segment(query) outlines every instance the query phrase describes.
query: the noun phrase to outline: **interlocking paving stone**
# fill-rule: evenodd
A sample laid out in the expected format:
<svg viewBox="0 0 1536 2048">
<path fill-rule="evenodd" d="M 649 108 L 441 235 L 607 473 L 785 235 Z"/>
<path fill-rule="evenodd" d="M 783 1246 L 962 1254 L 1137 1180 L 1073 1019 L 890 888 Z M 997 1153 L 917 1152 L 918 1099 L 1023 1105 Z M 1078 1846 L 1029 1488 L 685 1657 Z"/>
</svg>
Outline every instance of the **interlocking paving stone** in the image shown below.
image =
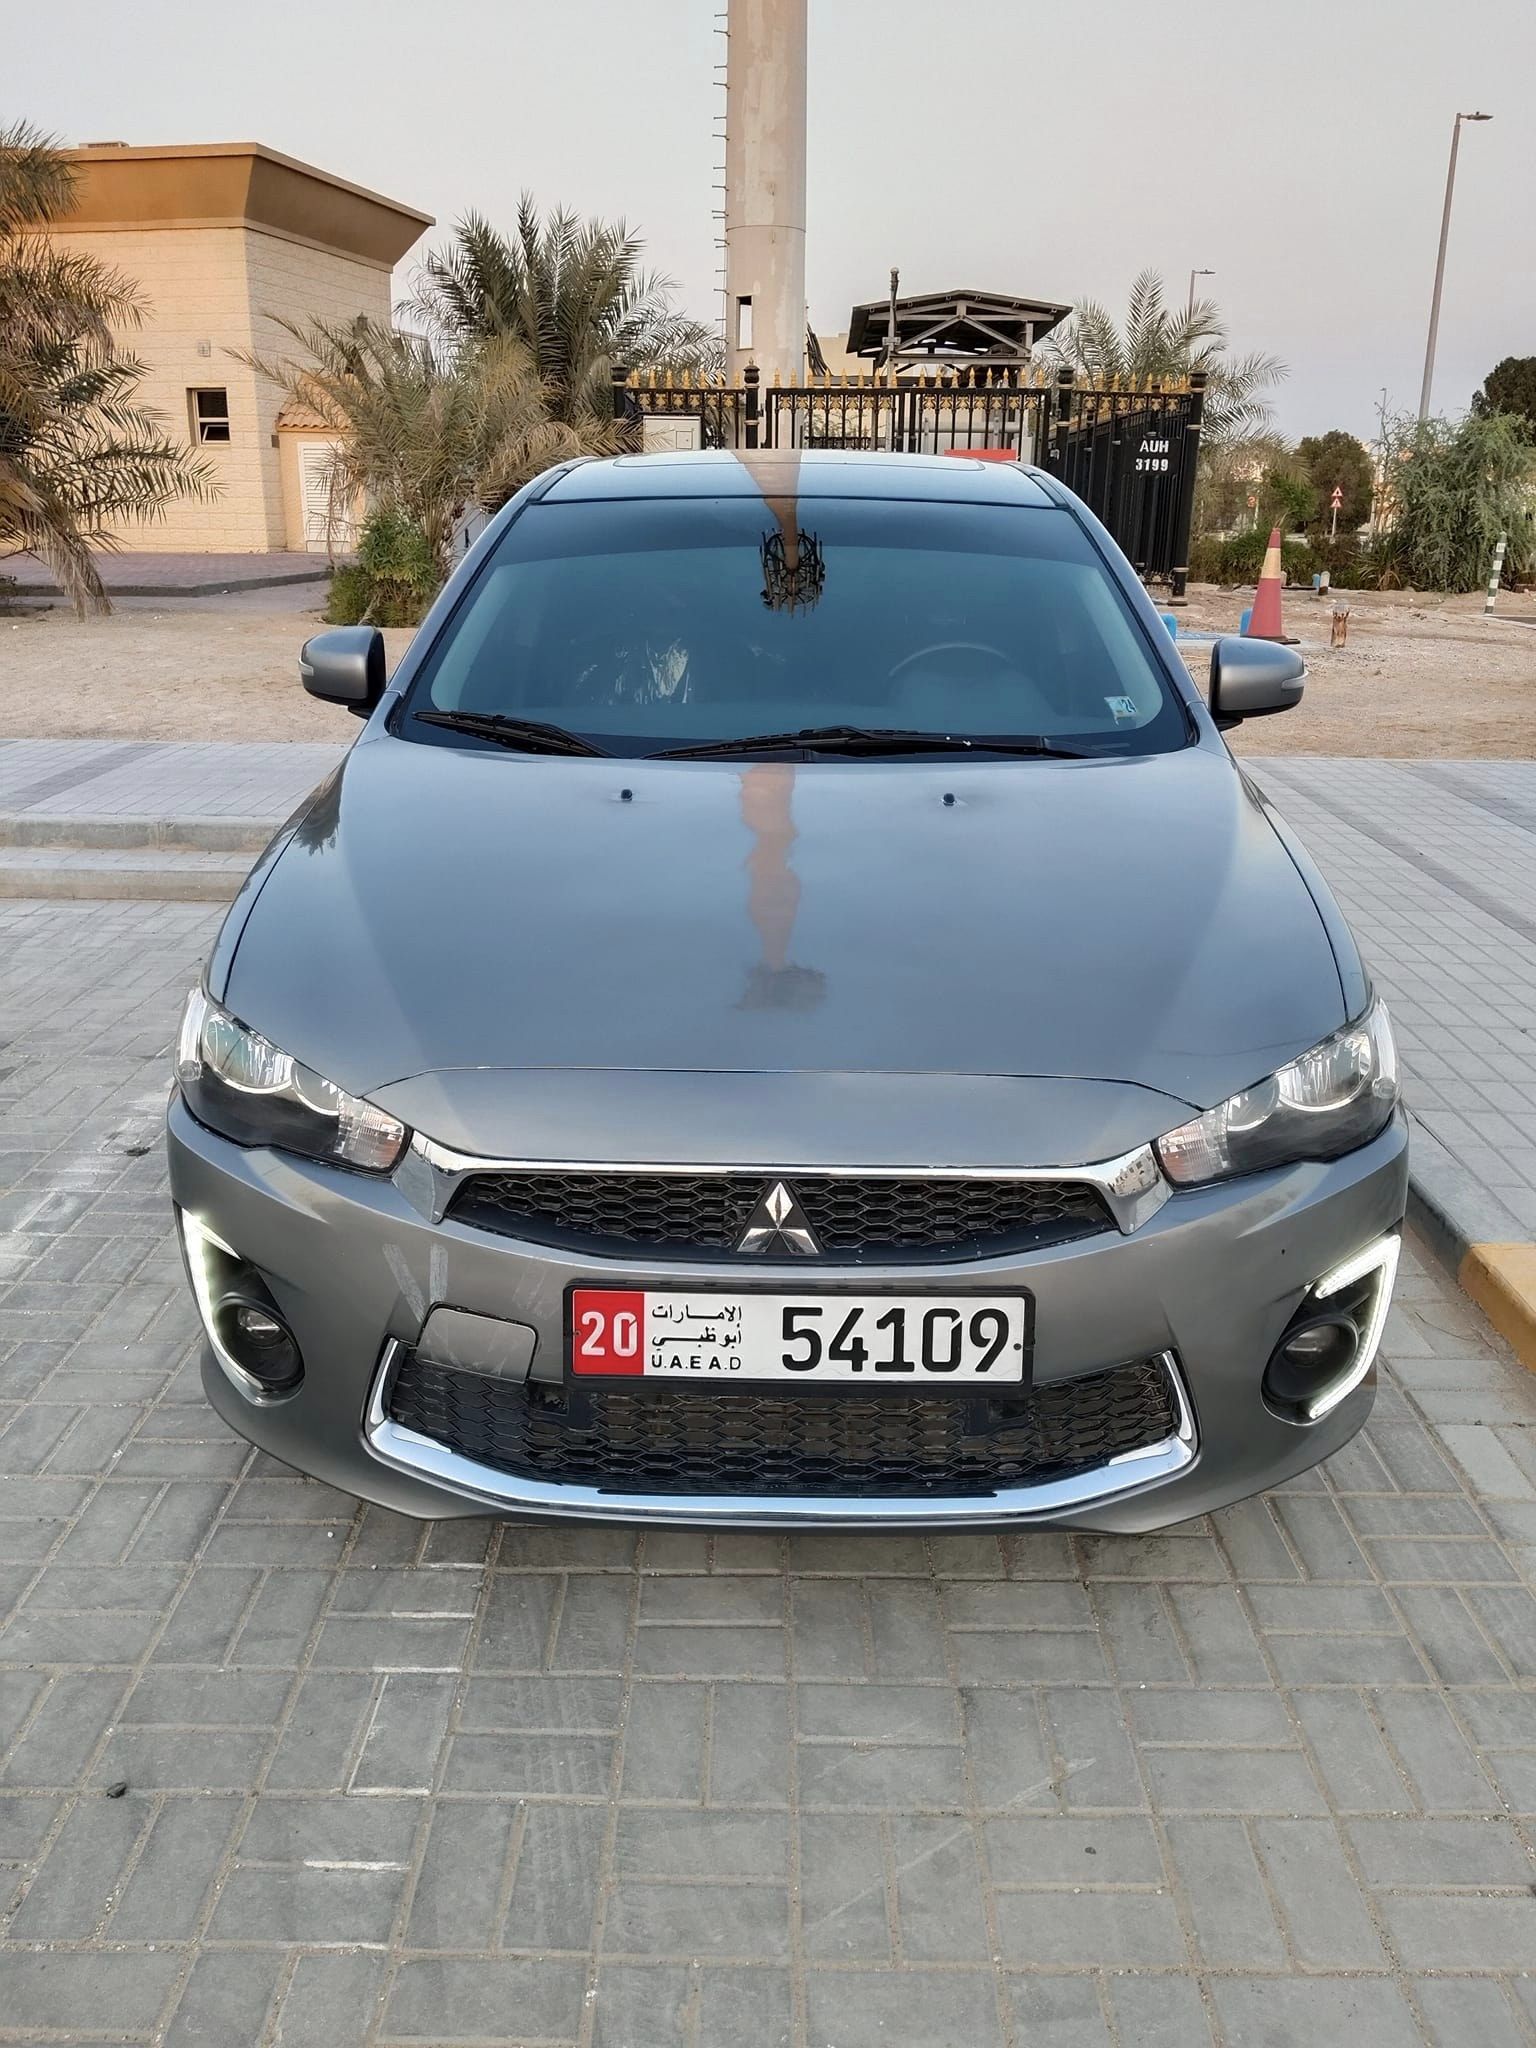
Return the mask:
<svg viewBox="0 0 1536 2048">
<path fill-rule="evenodd" d="M 789 1949 L 789 1897 L 785 1887 L 766 1884 L 660 1883 L 620 1876 L 615 1880 L 604 1925 L 603 1953 L 691 1957 L 697 1955 L 742 1959 L 782 1957 Z"/>
<path fill-rule="evenodd" d="M 599 1805 L 559 1804 L 541 1805 L 528 1810 L 517 1846 L 515 1872 L 503 1935 L 505 1947 L 538 1953 L 553 1950 L 590 1951 L 602 1884 L 607 1815 Z"/>
<path fill-rule="evenodd" d="M 1286 1959 L 1285 1943 L 1248 1827 L 1238 1817 L 1190 1818 L 1171 1820 L 1167 1825 L 1168 1843 L 1190 1907 L 1198 1953 L 1206 1964 L 1218 1967 L 1282 1967 Z"/>
<path fill-rule="evenodd" d="M 765 2048 L 790 2048 L 792 2033 L 790 1978 L 787 1970 L 761 1966 L 714 1969 L 604 1963 L 598 1973 L 592 2002 L 595 2016 L 593 2048 L 672 2048 L 672 2044 L 694 2038 L 701 2042 L 751 2042 Z"/>
<path fill-rule="evenodd" d="M 812 1972 L 807 1993 L 807 2042 L 817 2048 L 1000 2048 L 1003 2040 L 994 1985 L 988 1972 L 928 1969 L 876 1972 L 861 1970 Z"/>
<path fill-rule="evenodd" d="M 884 1822 L 874 1816 L 806 1814 L 798 1821 L 800 1941 L 804 1953 L 815 1960 L 888 1960 L 893 1953 L 888 1847 Z"/>
<path fill-rule="evenodd" d="M 1438 1143 L 1478 1182 L 1511 1227 L 1493 1234 L 1516 1241 L 1536 1233 L 1536 1084 L 1529 1055 L 1528 1022 L 1536 989 L 1536 765 L 1526 762 L 1421 763 L 1278 758 L 1254 764 L 1259 781 L 1309 845 L 1368 952 L 1373 977 L 1391 1006 L 1415 1114 Z M 1434 1335 L 1465 1308 L 1453 1298 L 1410 1348 L 1420 1356 L 1438 1349 Z M 1444 1403 L 1425 1406 L 1470 1427 L 1496 1419 L 1474 1408 L 1451 1416 Z"/>
<path fill-rule="evenodd" d="M 378 2038 L 384 2042 L 480 2042 L 504 2040 L 510 2015 L 531 2038 L 556 2041 L 577 2039 L 587 1975 L 582 1964 L 496 1957 L 447 1958 L 407 1957 L 396 1976 Z"/>
<path fill-rule="evenodd" d="M 1350 2043 L 1352 2048 L 1416 2048 L 1423 2039 L 1404 1990 L 1387 1979 L 1241 1977 L 1215 1980 L 1210 1989 L 1217 2020 L 1226 2030 L 1226 2038 L 1246 2048 L 1296 2048 L 1300 2042 Z"/>
<path fill-rule="evenodd" d="M 1427 2026 L 1427 2040 L 1436 2048 L 1458 2048 L 1458 2044 L 1470 2042 L 1477 2048 L 1525 2048 L 1531 2036 L 1517 2018 L 1505 1985 L 1494 1980 L 1462 1977 L 1422 1978 L 1413 1980 L 1412 1993 Z"/>
<path fill-rule="evenodd" d="M 1536 1389 L 1410 1246 L 1377 1418 L 1325 1471 L 1202 1523 L 1143 1540 L 1040 1534 L 866 1537 L 420 1525 L 351 1503 L 242 1447 L 201 1402 L 158 1158 L 113 1136 L 153 1128 L 177 1004 L 213 926 L 200 906 L 0 906 L 0 1535 L 0 2037 L 266 2048 L 533 2039 L 584 2048 L 1084 2044 L 1529 2043 L 1536 2035 L 1536 1517 Z M 95 1020 L 88 1052 L 70 1054 L 50 1024 L 63 1003 Z M 1434 1419 L 1449 1398 L 1487 1408 Z"/>
</svg>

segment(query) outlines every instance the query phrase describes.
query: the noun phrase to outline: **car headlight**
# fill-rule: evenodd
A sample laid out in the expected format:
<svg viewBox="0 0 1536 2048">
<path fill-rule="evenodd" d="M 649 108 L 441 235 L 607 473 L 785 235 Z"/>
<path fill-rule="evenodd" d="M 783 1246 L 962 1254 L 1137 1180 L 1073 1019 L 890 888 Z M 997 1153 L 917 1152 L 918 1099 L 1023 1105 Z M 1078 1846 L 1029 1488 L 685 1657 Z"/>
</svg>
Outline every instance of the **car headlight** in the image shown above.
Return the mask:
<svg viewBox="0 0 1536 2048">
<path fill-rule="evenodd" d="M 187 999 L 178 1040 L 175 1076 L 192 1115 L 209 1128 L 239 1144 L 270 1146 L 363 1171 L 386 1172 L 396 1164 L 407 1139 L 406 1127 L 371 1104 L 344 1091 L 233 1018 L 198 988 Z"/>
<path fill-rule="evenodd" d="M 1164 1174 L 1177 1185 L 1197 1184 L 1298 1161 L 1329 1159 L 1355 1149 L 1377 1135 L 1389 1121 L 1398 1098 L 1397 1054 L 1387 1010 L 1379 999 L 1356 1021 L 1264 1079 L 1155 1141 Z"/>
</svg>

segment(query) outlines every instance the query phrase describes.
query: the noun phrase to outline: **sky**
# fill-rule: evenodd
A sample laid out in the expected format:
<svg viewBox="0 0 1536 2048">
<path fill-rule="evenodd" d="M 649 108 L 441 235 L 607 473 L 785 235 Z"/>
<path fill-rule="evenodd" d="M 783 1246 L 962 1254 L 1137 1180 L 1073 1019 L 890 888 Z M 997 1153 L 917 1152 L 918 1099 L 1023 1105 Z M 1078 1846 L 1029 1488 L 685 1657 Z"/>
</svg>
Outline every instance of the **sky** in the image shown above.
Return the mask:
<svg viewBox="0 0 1536 2048">
<path fill-rule="evenodd" d="M 1293 437 L 1340 426 L 1371 435 L 1383 391 L 1394 410 L 1417 406 L 1450 134 L 1456 111 L 1487 110 L 1494 121 L 1463 129 L 1435 381 L 1435 409 L 1460 411 L 1497 359 L 1536 352 L 1536 6 L 1529 0 L 1187 0 L 967 1 L 963 9 L 905 0 L 810 0 L 808 300 L 818 330 L 841 331 L 851 304 L 883 295 L 893 262 L 912 292 L 963 286 L 1123 308 L 1134 275 L 1151 265 L 1182 301 L 1194 267 L 1225 313 L 1234 348 L 1278 354 L 1290 369 L 1274 395 L 1275 425 Z M 68 142 L 259 141 L 434 214 L 441 235 L 468 209 L 509 221 L 520 192 L 630 222 L 693 312 L 718 315 L 720 0 L 461 0 L 440 9 L 412 0 L 276 0 L 188 9 L 182 0 L 76 0 L 65 33 L 52 9 L 6 0 L 0 121 L 24 118 Z"/>
</svg>

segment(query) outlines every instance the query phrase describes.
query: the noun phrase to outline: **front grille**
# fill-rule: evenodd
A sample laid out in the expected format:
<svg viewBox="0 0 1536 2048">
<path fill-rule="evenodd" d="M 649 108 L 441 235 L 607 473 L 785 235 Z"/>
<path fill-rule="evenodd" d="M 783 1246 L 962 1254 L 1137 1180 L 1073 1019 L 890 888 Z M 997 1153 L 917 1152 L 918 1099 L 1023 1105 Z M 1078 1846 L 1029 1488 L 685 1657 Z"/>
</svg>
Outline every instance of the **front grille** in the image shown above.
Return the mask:
<svg viewBox="0 0 1536 2048">
<path fill-rule="evenodd" d="M 1111 1229 L 1114 1221 L 1099 1190 L 1083 1181 L 797 1174 L 786 1177 L 826 1257 L 879 1260 L 972 1258 L 1028 1250 Z M 457 1221 L 522 1239 L 601 1254 L 644 1244 L 680 1258 L 730 1258 L 773 1176 L 757 1172 L 721 1174 L 518 1170 L 472 1174 L 458 1190 L 447 1213 Z"/>
<path fill-rule="evenodd" d="M 1011 1396 L 786 1394 L 735 1389 L 595 1389 L 496 1380 L 432 1364 L 407 1351 L 386 1396 L 386 1412 L 395 1422 L 478 1464 L 548 1482 L 654 1495 L 923 1496 L 986 1495 L 999 1488 L 1036 1484 L 1105 1466 L 1116 1456 L 1164 1442 L 1176 1431 L 1177 1413 L 1168 1371 L 1158 1358 Z"/>
</svg>

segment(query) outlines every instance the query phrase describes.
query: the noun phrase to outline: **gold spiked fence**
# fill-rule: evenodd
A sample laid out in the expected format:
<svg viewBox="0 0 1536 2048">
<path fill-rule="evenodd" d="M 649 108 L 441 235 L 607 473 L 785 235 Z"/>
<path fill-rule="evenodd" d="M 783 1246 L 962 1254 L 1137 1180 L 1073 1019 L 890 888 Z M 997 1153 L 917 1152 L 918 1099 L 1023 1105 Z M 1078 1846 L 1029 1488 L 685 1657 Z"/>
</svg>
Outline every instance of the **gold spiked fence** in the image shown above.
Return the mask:
<svg viewBox="0 0 1536 2048">
<path fill-rule="evenodd" d="M 827 449 L 1007 457 L 1040 467 L 1073 491 L 1106 526 L 1143 577 L 1184 590 L 1204 394 L 1204 376 L 1161 380 L 1093 379 L 1041 368 L 965 368 L 812 376 L 796 383 L 763 377 L 750 366 L 739 384 L 682 369 L 614 369 L 614 415 L 628 424 L 635 447 L 797 451 Z"/>
</svg>

